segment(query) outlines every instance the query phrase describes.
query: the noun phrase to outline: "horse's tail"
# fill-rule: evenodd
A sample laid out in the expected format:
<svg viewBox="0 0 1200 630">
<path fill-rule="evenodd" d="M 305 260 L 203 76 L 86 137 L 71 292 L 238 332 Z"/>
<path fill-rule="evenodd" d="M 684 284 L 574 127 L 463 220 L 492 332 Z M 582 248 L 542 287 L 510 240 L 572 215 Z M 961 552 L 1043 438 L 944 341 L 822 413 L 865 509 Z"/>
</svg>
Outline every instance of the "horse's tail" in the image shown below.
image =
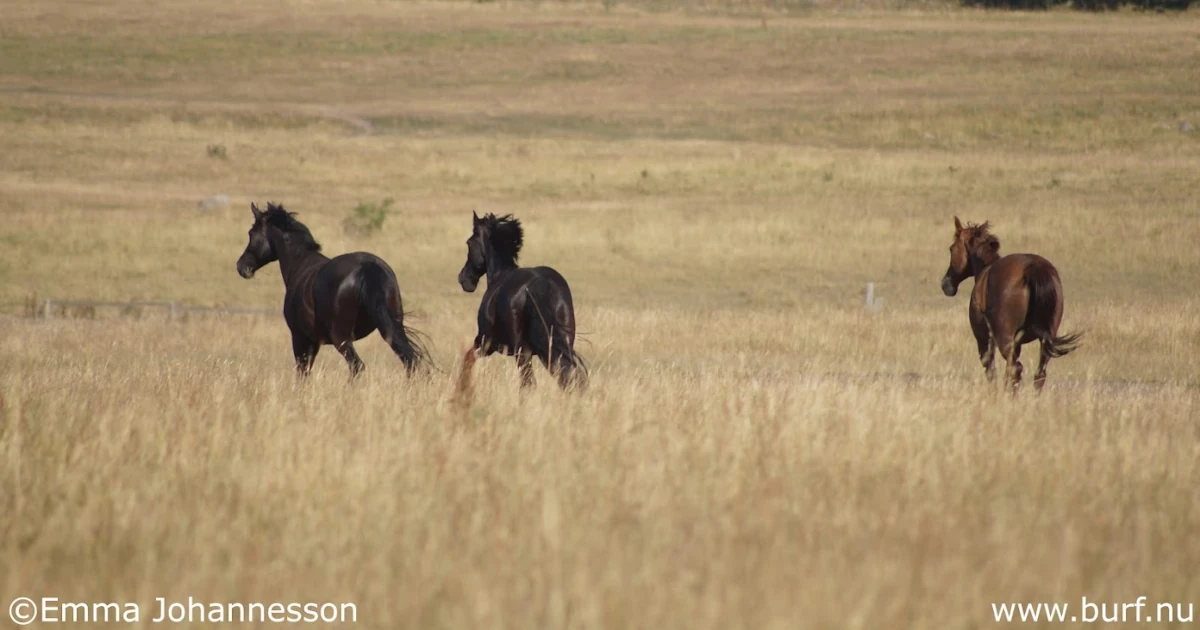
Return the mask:
<svg viewBox="0 0 1200 630">
<path fill-rule="evenodd" d="M 399 289 L 392 277 L 382 266 L 372 260 L 362 266 L 360 270 L 360 302 L 367 310 L 380 333 L 400 359 L 410 374 L 416 367 L 428 361 L 428 354 L 424 347 L 414 339 L 417 333 L 404 325 Z M 396 291 L 396 300 L 398 307 L 394 311 L 389 306 L 389 294 L 392 290 Z"/>
<path fill-rule="evenodd" d="M 548 299 L 539 300 L 530 294 L 527 303 L 527 313 L 529 344 L 536 355 L 548 358 L 547 365 L 558 380 L 561 387 L 583 389 L 587 386 L 588 370 L 587 364 L 574 348 L 575 323 L 573 309 L 565 303 L 558 310 L 552 307 Z"/>
<path fill-rule="evenodd" d="M 461 409 L 466 410 L 471 407 L 473 400 L 473 393 L 472 372 L 478 356 L 477 348 L 473 345 L 467 348 L 463 356 L 463 361 L 455 387 L 452 399 L 455 405 Z"/>
<path fill-rule="evenodd" d="M 1058 312 L 1062 307 L 1063 298 L 1061 281 L 1055 269 L 1047 263 L 1031 265 L 1025 270 L 1025 282 L 1030 293 L 1029 307 L 1026 319 L 1028 328 L 1042 343 L 1044 352 L 1051 358 L 1062 357 L 1078 348 L 1083 332 L 1078 332 L 1066 335 L 1055 335 L 1053 329 L 1053 322 L 1062 314 Z"/>
</svg>

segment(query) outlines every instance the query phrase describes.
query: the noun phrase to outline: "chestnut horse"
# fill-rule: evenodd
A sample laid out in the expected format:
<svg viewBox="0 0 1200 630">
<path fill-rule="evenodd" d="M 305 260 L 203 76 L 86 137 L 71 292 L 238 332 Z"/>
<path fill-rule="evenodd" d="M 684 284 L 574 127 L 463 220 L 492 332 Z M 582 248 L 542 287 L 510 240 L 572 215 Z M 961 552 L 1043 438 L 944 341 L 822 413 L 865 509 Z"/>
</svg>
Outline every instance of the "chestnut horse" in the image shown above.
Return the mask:
<svg viewBox="0 0 1200 630">
<path fill-rule="evenodd" d="M 1063 289 L 1057 269 L 1046 259 L 1034 254 L 1011 254 L 1001 258 L 999 240 L 989 232 L 989 223 L 964 226 L 955 216 L 955 237 L 950 249 L 950 264 L 941 282 L 944 294 L 952 297 L 956 295 L 959 284 L 969 277 L 975 278 L 969 309 L 970 324 L 976 338 L 981 361 L 989 379 L 995 379 L 994 354 L 997 347 L 1007 363 L 1006 382 L 1015 392 L 1020 383 L 1023 370 L 1020 360 L 1021 346 L 1036 340 L 1040 341 L 1040 358 L 1034 386 L 1040 392 L 1046 379 L 1046 368 L 1050 359 L 1063 356 L 1076 349 L 1082 333 L 1059 336 L 1058 331 L 1063 312 Z"/>
<path fill-rule="evenodd" d="M 281 205 L 269 204 L 265 213 L 251 203 L 254 222 L 249 232 L 249 243 L 237 263 L 238 274 L 249 280 L 259 268 L 278 259 L 285 286 L 283 314 L 291 332 L 296 369 L 303 376 L 309 372 L 322 344 L 332 344 L 347 362 L 353 378 L 365 368 L 352 343 L 378 330 L 410 373 L 427 358 L 426 350 L 410 338 L 412 331 L 404 325 L 400 290 L 394 272 L 383 260 L 369 253 L 359 252 L 340 255 L 332 259 L 324 256 L 309 230 Z"/>
<path fill-rule="evenodd" d="M 534 355 L 554 374 L 563 389 L 586 384 L 587 368 L 574 349 L 576 325 L 571 292 L 565 279 L 554 269 L 547 267 L 520 268 L 516 263 L 523 243 L 523 231 L 519 221 L 510 215 L 499 217 L 489 214 L 482 218 L 473 213 L 473 233 L 467 241 L 467 259 L 458 277 L 462 290 L 474 293 L 480 278 L 486 275 L 488 284 L 478 311 L 478 333 L 469 354 L 479 353 L 485 356 L 498 352 L 515 357 L 520 370 L 522 388 L 534 383 L 531 359 Z M 463 367 L 469 369 L 472 360 Z"/>
</svg>

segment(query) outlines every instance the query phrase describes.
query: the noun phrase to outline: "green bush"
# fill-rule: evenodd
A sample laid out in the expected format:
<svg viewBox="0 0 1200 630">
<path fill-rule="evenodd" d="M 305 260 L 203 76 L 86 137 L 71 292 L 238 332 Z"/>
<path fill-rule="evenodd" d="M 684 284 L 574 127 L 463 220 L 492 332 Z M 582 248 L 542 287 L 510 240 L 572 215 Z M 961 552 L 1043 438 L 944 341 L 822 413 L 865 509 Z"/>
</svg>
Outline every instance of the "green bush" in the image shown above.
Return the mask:
<svg viewBox="0 0 1200 630">
<path fill-rule="evenodd" d="M 388 216 L 395 213 L 392 207 L 394 203 L 394 199 L 388 198 L 377 204 L 360 202 L 343 221 L 343 228 L 349 234 L 357 236 L 368 236 L 381 230 Z"/>
</svg>

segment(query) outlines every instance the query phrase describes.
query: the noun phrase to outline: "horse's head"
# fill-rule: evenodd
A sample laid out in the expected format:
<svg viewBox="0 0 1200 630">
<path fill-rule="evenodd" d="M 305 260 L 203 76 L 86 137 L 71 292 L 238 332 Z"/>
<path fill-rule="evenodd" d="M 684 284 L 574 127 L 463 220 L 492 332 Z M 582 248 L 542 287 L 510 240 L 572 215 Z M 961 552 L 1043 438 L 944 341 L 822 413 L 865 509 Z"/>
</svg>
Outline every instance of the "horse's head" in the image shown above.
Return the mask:
<svg viewBox="0 0 1200 630">
<path fill-rule="evenodd" d="M 458 280 L 463 290 L 467 292 L 474 292 L 477 287 L 479 279 L 486 273 L 487 263 L 488 226 L 486 222 L 479 218 L 477 214 L 473 211 L 473 228 L 471 237 L 466 241 L 467 247 L 467 257 L 463 267 L 459 273 Z"/>
<path fill-rule="evenodd" d="M 471 237 L 467 241 L 467 258 L 457 280 L 465 292 L 473 292 L 477 287 L 479 279 L 488 273 L 489 269 L 500 271 L 516 267 L 519 253 L 523 243 L 523 230 L 519 221 L 510 215 L 499 217 L 490 213 L 482 218 L 473 212 L 473 229 Z"/>
<path fill-rule="evenodd" d="M 997 257 L 1000 244 L 997 238 L 989 233 L 989 222 L 979 225 L 969 224 L 965 226 L 955 216 L 955 238 L 949 249 L 950 255 L 950 262 L 947 270 L 941 281 L 942 289 L 945 295 L 952 297 L 956 295 L 959 285 L 967 278 L 975 275 L 973 260 L 988 264 Z"/>
<path fill-rule="evenodd" d="M 251 208 L 254 218 L 254 223 L 249 231 L 249 243 L 237 262 L 237 271 L 243 278 L 250 279 L 258 269 L 269 263 L 277 260 L 278 256 L 267 237 L 266 232 L 267 228 L 266 213 L 260 211 L 253 202 Z"/>
</svg>

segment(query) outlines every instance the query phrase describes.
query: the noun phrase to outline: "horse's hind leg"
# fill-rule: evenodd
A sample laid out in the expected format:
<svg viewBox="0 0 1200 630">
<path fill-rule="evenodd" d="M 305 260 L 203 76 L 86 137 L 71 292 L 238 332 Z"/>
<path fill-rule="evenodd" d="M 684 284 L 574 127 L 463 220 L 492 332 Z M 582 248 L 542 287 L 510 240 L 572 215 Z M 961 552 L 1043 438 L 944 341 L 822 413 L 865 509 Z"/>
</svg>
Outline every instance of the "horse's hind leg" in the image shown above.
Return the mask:
<svg viewBox="0 0 1200 630">
<path fill-rule="evenodd" d="M 1022 378 L 1023 370 L 1023 366 L 1020 360 L 1021 346 L 1011 338 L 1009 338 L 1000 343 L 999 348 L 1007 363 L 1005 383 L 1008 388 L 1015 394 L 1019 388 Z"/>
<path fill-rule="evenodd" d="M 573 387 L 579 386 L 580 382 L 577 376 L 575 367 L 571 363 L 564 354 L 559 354 L 554 360 L 555 367 L 553 371 L 556 377 L 560 387 L 564 390 L 569 390 Z"/>
<path fill-rule="evenodd" d="M 548 368 L 557 380 L 560 387 L 564 390 L 570 390 L 575 387 L 581 387 L 583 383 L 578 368 L 573 359 L 573 350 L 565 340 L 559 340 L 551 347 L 551 356 Z"/>
<path fill-rule="evenodd" d="M 1044 385 L 1047 374 L 1047 366 L 1051 358 L 1049 344 L 1045 341 L 1040 341 L 1040 355 L 1039 362 L 1034 382 L 1035 390 L 1040 393 Z"/>
<path fill-rule="evenodd" d="M 1012 387 L 1014 394 L 1019 387 L 1022 379 L 1023 371 L 1023 365 L 1020 360 L 1021 348 L 1021 344 L 1013 342 L 1012 360 L 1010 363 L 1010 368 L 1012 372 Z"/>
<path fill-rule="evenodd" d="M 1005 378 L 1005 384 L 1015 393 L 1020 384 L 1023 368 L 1019 360 L 1021 350 L 1020 345 L 1016 343 L 1015 335 L 1011 334 L 996 335 L 996 345 L 1001 355 L 1005 359 L 1007 364 Z"/>
<path fill-rule="evenodd" d="M 357 377 L 365 368 L 365 364 L 361 360 L 353 346 L 353 344 L 348 338 L 340 343 L 334 345 L 346 361 L 349 367 L 351 374 L 351 378 Z"/>
<path fill-rule="evenodd" d="M 533 352 L 527 348 L 521 348 L 516 354 L 516 359 L 520 373 L 521 379 L 521 389 L 532 387 L 535 383 L 532 361 Z"/>
</svg>

